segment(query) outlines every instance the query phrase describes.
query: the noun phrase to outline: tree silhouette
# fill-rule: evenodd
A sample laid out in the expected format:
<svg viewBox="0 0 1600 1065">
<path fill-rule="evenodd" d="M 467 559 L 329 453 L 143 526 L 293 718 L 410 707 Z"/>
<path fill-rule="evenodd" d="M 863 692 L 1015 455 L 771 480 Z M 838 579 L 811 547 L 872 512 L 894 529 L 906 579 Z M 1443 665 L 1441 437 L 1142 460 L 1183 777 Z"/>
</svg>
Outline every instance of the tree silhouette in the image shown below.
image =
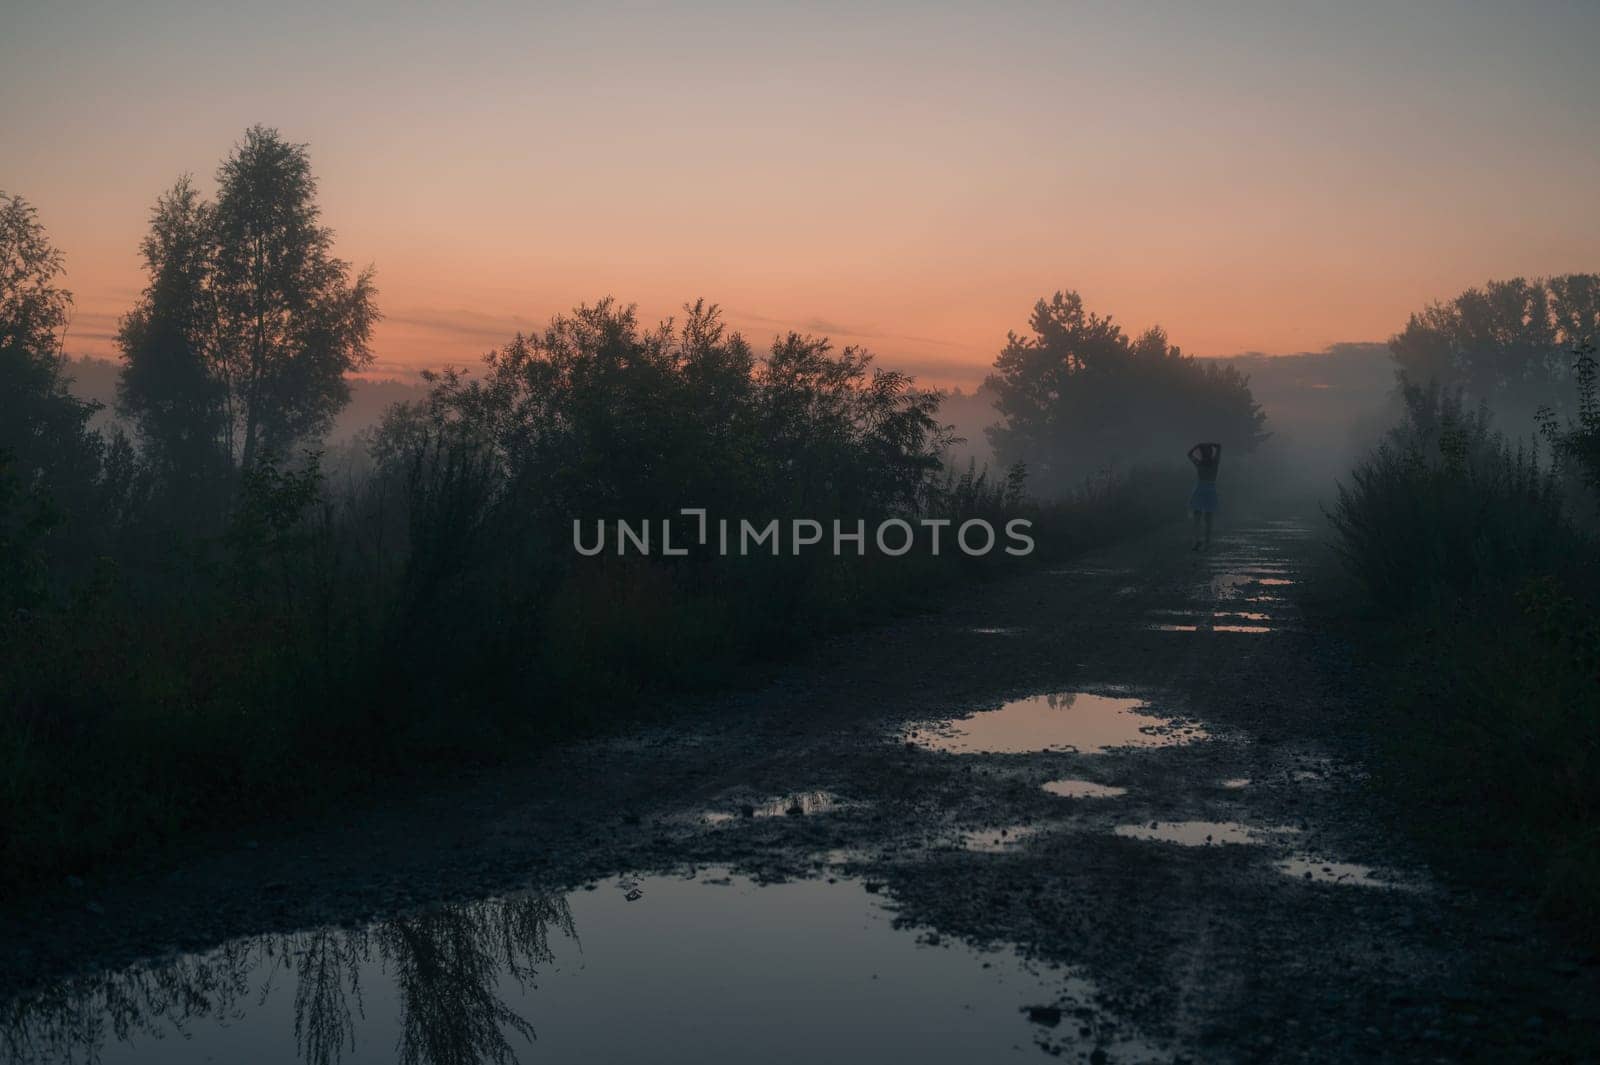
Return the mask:
<svg viewBox="0 0 1600 1065">
<path fill-rule="evenodd" d="M 61 343 L 71 308 L 71 295 L 57 284 L 63 269 L 61 253 L 51 244 L 33 208 L 23 198 L 0 193 L 0 608 L 36 599 L 42 585 L 45 538 L 68 517 L 92 506 L 103 450 L 102 440 L 87 424 L 99 405 L 74 398 L 69 392 Z"/>
<path fill-rule="evenodd" d="M 1001 421 L 987 432 L 1001 464 L 1026 463 L 1035 484 L 1047 491 L 1064 491 L 1089 474 L 1113 465 L 1128 466 L 1181 454 L 1196 438 L 1224 442 L 1230 454 L 1248 453 L 1262 440 L 1265 417 L 1251 395 L 1247 379 L 1235 369 L 1206 363 L 1183 354 L 1158 327 L 1130 339 L 1111 318 L 1088 311 L 1078 293 L 1067 291 L 1036 303 L 1030 319 L 1030 337 L 1011 333 L 986 383 L 996 394 Z"/>
<path fill-rule="evenodd" d="M 320 223 L 307 147 L 285 141 L 275 130 L 255 126 L 218 169 L 216 202 L 204 202 L 185 177 L 158 201 L 143 249 L 150 281 L 139 303 L 124 320 L 119 337 L 127 364 L 119 395 L 123 410 L 135 419 L 150 451 L 167 465 L 167 476 L 188 479 L 212 468 L 250 467 L 264 457 L 284 455 L 298 443 L 321 436 L 350 396 L 344 375 L 370 363 L 369 337 L 378 316 L 370 269 L 351 278 L 350 265 L 332 255 L 333 233 Z"/>
<path fill-rule="evenodd" d="M 215 347 L 217 318 L 208 289 L 214 250 L 211 228 L 212 211 L 186 176 L 159 199 L 151 217 L 150 231 L 140 246 L 151 281 L 140 303 L 122 319 L 118 339 L 126 360 L 118 386 L 119 409 L 138 424 L 147 460 L 164 474 L 170 486 L 182 489 L 194 499 L 203 498 L 205 485 L 226 469 L 229 430 L 224 416 L 224 386 L 206 361 Z"/>
<path fill-rule="evenodd" d="M 1571 396 L 1571 351 L 1600 336 L 1600 274 L 1574 274 L 1541 279 L 1512 278 L 1469 289 L 1449 301 L 1434 303 L 1410 317 L 1405 329 L 1390 340 L 1390 349 L 1399 369 L 1418 386 L 1434 382 L 1446 389 L 1462 389 L 1470 401 L 1491 403 L 1509 424 L 1518 424 L 1542 405 L 1566 406 Z"/>
</svg>

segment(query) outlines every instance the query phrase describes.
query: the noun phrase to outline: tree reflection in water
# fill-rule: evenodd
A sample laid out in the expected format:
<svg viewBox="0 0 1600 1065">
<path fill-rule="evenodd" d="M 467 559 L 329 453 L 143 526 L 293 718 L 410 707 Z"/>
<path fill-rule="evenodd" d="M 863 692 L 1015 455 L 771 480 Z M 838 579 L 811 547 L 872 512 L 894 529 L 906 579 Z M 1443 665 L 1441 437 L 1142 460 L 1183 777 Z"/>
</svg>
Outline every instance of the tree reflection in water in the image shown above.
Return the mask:
<svg viewBox="0 0 1600 1065">
<path fill-rule="evenodd" d="M 539 966 L 552 963 L 551 931 L 577 939 L 568 904 L 562 895 L 526 895 L 449 906 L 356 929 L 330 928 L 236 939 L 210 952 L 63 982 L 9 1002 L 0 1013 L 0 1049 L 6 1062 L 98 1062 L 109 1040 L 180 1038 L 200 1022 L 231 1022 L 264 1005 L 285 979 L 294 979 L 294 1034 L 299 1058 L 309 1065 L 334 1065 L 355 1048 L 357 1019 L 364 1017 L 360 974 L 375 962 L 391 980 L 401 1028 L 396 1058 L 405 1065 L 501 1065 L 518 1060 L 509 1035 L 533 1041 L 534 1028 L 499 997 L 499 982 L 510 976 L 524 993 L 531 988 Z"/>
</svg>

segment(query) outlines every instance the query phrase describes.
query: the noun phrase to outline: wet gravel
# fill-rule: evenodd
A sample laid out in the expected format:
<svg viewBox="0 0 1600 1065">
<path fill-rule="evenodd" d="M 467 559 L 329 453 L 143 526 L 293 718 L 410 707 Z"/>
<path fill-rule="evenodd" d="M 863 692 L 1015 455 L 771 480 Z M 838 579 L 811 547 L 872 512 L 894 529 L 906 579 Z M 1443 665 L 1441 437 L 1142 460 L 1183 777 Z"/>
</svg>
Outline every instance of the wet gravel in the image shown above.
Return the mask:
<svg viewBox="0 0 1600 1065">
<path fill-rule="evenodd" d="M 621 874 L 721 867 L 760 882 L 849 877 L 894 907 L 898 922 L 974 946 L 1004 945 L 1083 976 L 1078 994 L 1058 1002 L 1023 1004 L 1043 1052 L 1088 1061 L 1595 1060 L 1600 978 L 1598 959 L 1571 954 L 1515 900 L 1483 898 L 1438 880 L 1373 811 L 1350 714 L 1366 694 L 1345 648 L 1304 621 L 1296 583 L 1316 551 L 1314 522 L 1283 519 L 1226 530 L 1208 554 L 1190 554 L 1170 533 L 972 590 L 944 611 L 833 641 L 784 669 L 763 689 L 673 707 L 672 723 L 567 746 L 476 779 L 374 804 L 323 823 L 217 842 L 177 865 L 143 865 L 0 910 L 0 997 L 17 1007 L 68 976 L 209 947 L 238 936 L 360 922 L 523 889 L 564 890 Z"/>
</svg>

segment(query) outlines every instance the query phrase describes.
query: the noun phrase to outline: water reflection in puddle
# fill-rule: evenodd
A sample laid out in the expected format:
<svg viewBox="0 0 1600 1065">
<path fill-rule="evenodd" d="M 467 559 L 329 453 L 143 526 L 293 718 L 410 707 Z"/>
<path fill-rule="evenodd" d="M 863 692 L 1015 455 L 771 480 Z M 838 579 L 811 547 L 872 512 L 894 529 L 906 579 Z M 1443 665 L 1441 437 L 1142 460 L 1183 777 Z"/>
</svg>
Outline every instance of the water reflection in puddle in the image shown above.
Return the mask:
<svg viewBox="0 0 1600 1065">
<path fill-rule="evenodd" d="M 1115 834 L 1129 838 L 1191 846 L 1226 845 L 1257 845 L 1269 843 L 1278 835 L 1297 833 L 1298 829 L 1287 827 L 1263 828 L 1249 826 L 1238 822 L 1182 821 L 1178 822 L 1155 822 L 1119 825 L 1114 828 Z"/>
<path fill-rule="evenodd" d="M 983 853 L 1002 853 L 1013 849 L 1039 832 L 1037 826 L 1021 825 L 969 831 L 962 833 L 960 842 L 962 849 Z"/>
<path fill-rule="evenodd" d="M 1266 622 L 1272 620 L 1272 616 L 1264 612 L 1248 611 L 1213 611 L 1189 609 L 1157 608 L 1150 611 L 1153 615 L 1183 619 L 1199 620 L 1246 621 Z"/>
<path fill-rule="evenodd" d="M 978 635 L 1015 635 L 1021 632 L 1021 629 L 1014 627 L 972 627 L 967 630 L 970 633 Z"/>
<path fill-rule="evenodd" d="M 1072 798 L 1115 798 L 1126 794 L 1125 788 L 1100 784 L 1091 781 L 1074 779 L 1061 779 L 1047 782 L 1041 786 L 1043 790 L 1053 795 Z"/>
<path fill-rule="evenodd" d="M 1229 778 L 1220 781 L 1220 786 L 1225 789 L 1232 790 L 1237 790 L 1245 788 L 1249 786 L 1251 782 L 1249 778 Z"/>
<path fill-rule="evenodd" d="M 893 911 L 859 882 L 803 881 L 762 886 L 718 869 L 697 877 L 649 876 L 564 895 L 526 895 L 453 906 L 351 930 L 334 928 L 237 940 L 208 952 L 66 983 L 0 1012 L 0 1051 L 18 1064 L 69 1059 L 182 1065 L 207 1061 L 468 1063 L 609 1061 L 692 1062 L 911 1060 L 922 1062 L 990 1061 L 1039 1041 L 1086 1054 L 1096 1040 L 1075 1041 L 1076 1025 L 1046 1031 L 1038 1018 L 1089 1013 L 1093 987 L 1075 973 L 1032 966 L 1008 950 L 980 952 L 944 937 L 895 929 Z"/>
<path fill-rule="evenodd" d="M 1291 877 L 1315 882 L 1379 888 L 1398 888 L 1403 885 L 1395 881 L 1382 879 L 1374 868 L 1354 863 L 1338 862 L 1307 855 L 1298 855 L 1274 861 L 1274 868 Z"/>
<path fill-rule="evenodd" d="M 1208 734 L 1195 723 L 1153 715 L 1141 699 L 1079 692 L 1047 694 L 1009 702 L 996 710 L 977 712 L 966 718 L 919 727 L 910 732 L 907 740 L 930 750 L 959 754 L 980 753 L 998 754 L 1045 752 L 1073 752 L 1089 754 L 1125 747 L 1165 747 L 1204 739 Z"/>
</svg>

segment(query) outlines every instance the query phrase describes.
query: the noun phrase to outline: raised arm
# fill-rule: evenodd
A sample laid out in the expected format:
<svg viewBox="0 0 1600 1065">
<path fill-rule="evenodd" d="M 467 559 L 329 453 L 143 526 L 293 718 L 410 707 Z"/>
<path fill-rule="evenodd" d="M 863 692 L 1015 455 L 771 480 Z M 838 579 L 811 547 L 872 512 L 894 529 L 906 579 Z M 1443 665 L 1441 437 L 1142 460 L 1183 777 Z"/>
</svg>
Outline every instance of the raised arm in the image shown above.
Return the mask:
<svg viewBox="0 0 1600 1065">
<path fill-rule="evenodd" d="M 1197 442 L 1188 452 L 1187 456 L 1190 462 L 1197 466 L 1201 464 L 1202 459 L 1201 455 L 1202 449 L 1205 445 Z"/>
</svg>

